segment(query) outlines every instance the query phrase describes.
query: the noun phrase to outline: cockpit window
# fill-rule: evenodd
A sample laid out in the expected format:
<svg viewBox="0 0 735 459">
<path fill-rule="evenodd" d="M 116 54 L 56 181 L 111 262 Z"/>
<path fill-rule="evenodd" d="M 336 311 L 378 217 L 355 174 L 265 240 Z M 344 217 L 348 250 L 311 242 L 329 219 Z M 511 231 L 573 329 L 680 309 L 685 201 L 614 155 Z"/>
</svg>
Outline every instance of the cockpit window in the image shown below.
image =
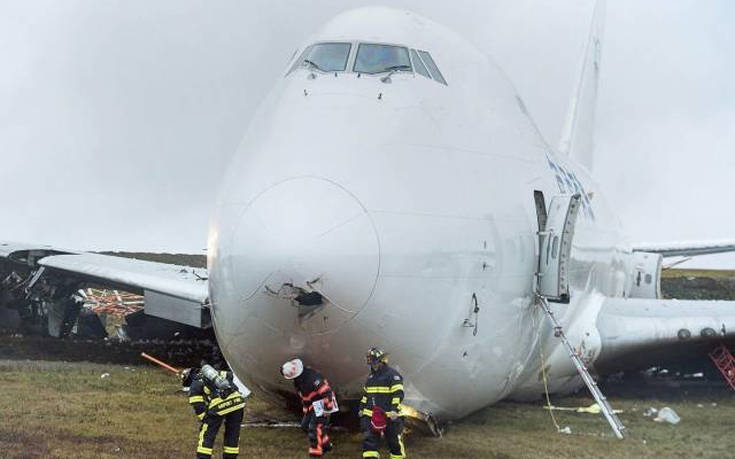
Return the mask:
<svg viewBox="0 0 735 459">
<path fill-rule="evenodd" d="M 404 47 L 390 45 L 361 43 L 358 48 L 353 71 L 366 74 L 396 71 L 412 71 L 408 49 Z"/>
<path fill-rule="evenodd" d="M 425 63 L 429 70 L 433 79 L 445 85 L 447 85 L 446 81 L 429 53 L 424 51 L 418 51 L 418 52 L 424 63 Z"/>
<path fill-rule="evenodd" d="M 419 57 L 417 53 L 413 48 L 410 51 L 414 67 L 417 73 L 427 78 L 431 79 L 429 73 Z"/>
<path fill-rule="evenodd" d="M 306 48 L 294 63 L 289 73 L 300 67 L 310 68 L 325 72 L 345 71 L 351 47 L 351 43 L 317 43 Z"/>
</svg>

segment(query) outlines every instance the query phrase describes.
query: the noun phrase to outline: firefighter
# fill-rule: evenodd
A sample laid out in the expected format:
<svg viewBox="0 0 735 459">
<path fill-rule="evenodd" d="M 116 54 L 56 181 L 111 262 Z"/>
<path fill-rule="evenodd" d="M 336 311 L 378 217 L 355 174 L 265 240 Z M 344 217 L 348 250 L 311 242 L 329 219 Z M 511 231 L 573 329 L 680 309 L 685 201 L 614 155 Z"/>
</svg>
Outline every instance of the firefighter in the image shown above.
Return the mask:
<svg viewBox="0 0 735 459">
<path fill-rule="evenodd" d="M 317 371 L 309 367 L 305 367 L 300 359 L 296 358 L 285 362 L 281 368 L 281 373 L 285 379 L 293 380 L 295 388 L 301 400 L 304 415 L 300 426 L 307 434 L 310 446 L 309 455 L 313 457 L 321 457 L 325 453 L 331 450 L 333 446 L 327 432 L 331 412 L 337 411 L 336 401 L 328 381 Z"/>
<path fill-rule="evenodd" d="M 390 459 L 401 459 L 406 457 L 402 436 L 403 430 L 403 417 L 401 413 L 401 404 L 404 397 L 403 378 L 397 371 L 388 365 L 388 354 L 381 349 L 373 347 L 368 352 L 366 357 L 367 363 L 370 367 L 370 373 L 364 386 L 364 393 L 359 405 L 360 425 L 363 434 L 362 451 L 362 458 L 379 458 L 380 437 L 384 434 L 390 453 Z"/>
<path fill-rule="evenodd" d="M 196 415 L 201 422 L 197 448 L 197 458 L 211 458 L 215 439 L 220 426 L 224 422 L 223 458 L 237 458 L 239 451 L 239 443 L 240 429 L 243 418 L 245 402 L 243 397 L 235 385 L 232 371 L 218 371 L 209 365 L 204 364 L 201 369 L 191 368 L 184 370 L 181 375 L 183 386 L 189 387 L 189 401 Z"/>
</svg>

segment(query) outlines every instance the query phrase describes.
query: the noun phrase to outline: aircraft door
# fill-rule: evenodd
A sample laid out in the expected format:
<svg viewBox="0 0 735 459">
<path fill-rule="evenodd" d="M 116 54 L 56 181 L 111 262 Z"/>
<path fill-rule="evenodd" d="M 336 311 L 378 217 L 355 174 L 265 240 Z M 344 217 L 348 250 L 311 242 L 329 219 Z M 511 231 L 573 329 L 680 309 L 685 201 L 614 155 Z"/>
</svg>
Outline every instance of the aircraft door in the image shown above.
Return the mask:
<svg viewBox="0 0 735 459">
<path fill-rule="evenodd" d="M 564 303 L 569 303 L 569 290 L 568 267 L 577 214 L 580 208 L 580 194 L 553 196 L 547 213 L 544 200 L 543 194 L 537 190 L 534 194 L 538 216 L 539 232 L 539 252 L 537 276 L 537 293 L 549 300 Z"/>
<path fill-rule="evenodd" d="M 659 254 L 655 253 L 641 252 L 634 252 L 633 257 L 632 282 L 628 296 L 634 298 L 651 298 L 656 299 L 661 297 L 660 283 L 663 257 Z"/>
</svg>

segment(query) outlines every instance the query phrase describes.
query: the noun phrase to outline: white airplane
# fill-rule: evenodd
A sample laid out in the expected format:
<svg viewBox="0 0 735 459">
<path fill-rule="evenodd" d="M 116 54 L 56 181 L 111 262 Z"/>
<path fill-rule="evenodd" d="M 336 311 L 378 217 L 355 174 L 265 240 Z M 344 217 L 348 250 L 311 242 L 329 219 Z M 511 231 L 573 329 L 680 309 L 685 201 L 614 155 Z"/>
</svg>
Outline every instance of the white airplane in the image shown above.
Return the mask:
<svg viewBox="0 0 735 459">
<path fill-rule="evenodd" d="M 28 272 L 23 288 L 54 287 L 45 304 L 59 317 L 58 304 L 83 283 L 109 284 L 146 294 L 146 313 L 202 327 L 210 317 L 222 352 L 237 375 L 257 390 L 279 392 L 291 389 L 278 372 L 281 362 L 298 355 L 328 376 L 344 400 L 359 398 L 366 374 L 365 351 L 373 345 L 386 349 L 406 380 L 406 405 L 440 420 L 455 419 L 502 399 L 536 397 L 543 393 L 543 373 L 552 393 L 580 387 L 580 377 L 537 302 L 536 293 L 557 301 L 550 305 L 576 351 L 593 367 L 620 368 L 650 350 L 713 342 L 735 337 L 735 304 L 726 302 L 660 300 L 662 256 L 735 251 L 735 241 L 654 246 L 631 244 L 591 173 L 593 117 L 600 64 L 603 6 L 598 4 L 560 147 L 545 141 L 507 77 L 493 61 L 458 34 L 414 13 L 381 7 L 360 8 L 337 15 L 300 48 L 257 112 L 228 171 L 208 237 L 208 271 L 24 244 L 0 244 L 0 256 L 10 268 L 24 263 Z"/>
</svg>

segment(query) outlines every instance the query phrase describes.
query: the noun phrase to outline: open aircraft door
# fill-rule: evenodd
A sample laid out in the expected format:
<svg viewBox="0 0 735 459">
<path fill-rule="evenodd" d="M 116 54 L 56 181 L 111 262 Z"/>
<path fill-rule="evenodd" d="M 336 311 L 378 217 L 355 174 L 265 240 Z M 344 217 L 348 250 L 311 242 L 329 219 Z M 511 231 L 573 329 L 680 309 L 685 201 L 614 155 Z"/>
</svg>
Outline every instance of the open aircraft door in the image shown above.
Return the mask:
<svg viewBox="0 0 735 459">
<path fill-rule="evenodd" d="M 547 212 L 543 192 L 534 191 L 539 228 L 539 253 L 537 275 L 537 293 L 550 301 L 569 303 L 569 290 L 568 267 L 574 230 L 577 216 L 580 206 L 580 194 L 553 196 Z"/>
</svg>

